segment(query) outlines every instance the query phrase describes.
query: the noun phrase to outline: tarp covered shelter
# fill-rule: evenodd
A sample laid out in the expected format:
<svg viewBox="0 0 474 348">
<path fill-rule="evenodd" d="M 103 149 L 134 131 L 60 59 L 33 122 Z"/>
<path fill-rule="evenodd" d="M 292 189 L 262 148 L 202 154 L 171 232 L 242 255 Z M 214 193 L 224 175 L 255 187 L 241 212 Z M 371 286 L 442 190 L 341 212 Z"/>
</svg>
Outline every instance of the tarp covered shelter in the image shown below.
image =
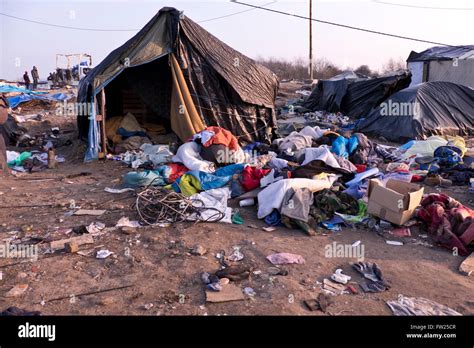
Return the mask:
<svg viewBox="0 0 474 348">
<path fill-rule="evenodd" d="M 407 87 L 410 83 L 411 76 L 408 71 L 401 70 L 375 78 L 368 78 L 362 75 L 352 72 L 346 72 L 326 80 L 320 80 L 302 106 L 313 111 L 318 110 L 332 112 L 340 112 L 351 117 L 358 118 L 365 116 L 370 113 L 373 109 L 395 92 Z"/>
<path fill-rule="evenodd" d="M 407 66 L 413 75 L 412 80 L 412 86 L 423 82 L 434 81 L 446 81 L 464 85 L 474 88 L 474 45 L 465 45 L 463 46 L 435 46 L 419 53 L 412 51 L 407 59 Z"/>
<path fill-rule="evenodd" d="M 434 135 L 458 135 L 465 136 L 474 134 L 474 90 L 468 87 L 448 82 L 426 82 L 413 87 L 407 88 L 394 94 L 368 116 L 357 124 L 355 131 L 377 136 L 382 136 L 391 141 L 405 141 L 411 139 L 422 139 L 427 136 Z"/>
<path fill-rule="evenodd" d="M 207 126 L 219 126 L 229 130 L 245 142 L 250 142 L 255 140 L 268 141 L 270 129 L 276 125 L 274 106 L 278 85 L 278 78 L 271 71 L 231 48 L 174 8 L 163 8 L 133 37 L 124 44 L 113 51 L 80 82 L 78 94 L 78 103 L 90 102 L 104 88 L 107 118 L 117 115 L 122 115 L 131 110 L 139 122 L 159 122 L 184 141 Z M 98 137 L 89 131 L 90 126 L 95 124 L 88 117 L 78 116 L 79 135 L 84 138 L 89 134 L 89 143 Z M 97 98 L 99 105 L 102 98 Z"/>
</svg>

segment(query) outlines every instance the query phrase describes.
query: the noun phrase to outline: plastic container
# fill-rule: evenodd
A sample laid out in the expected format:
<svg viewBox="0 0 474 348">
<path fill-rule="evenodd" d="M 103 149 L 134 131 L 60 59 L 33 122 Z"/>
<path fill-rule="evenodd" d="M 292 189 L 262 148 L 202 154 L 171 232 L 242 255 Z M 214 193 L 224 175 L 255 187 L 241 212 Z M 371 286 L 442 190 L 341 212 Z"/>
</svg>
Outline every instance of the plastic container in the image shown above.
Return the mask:
<svg viewBox="0 0 474 348">
<path fill-rule="evenodd" d="M 255 203 L 254 198 L 249 198 L 247 199 L 241 200 L 239 203 L 240 206 L 243 207 L 251 206 L 255 205 Z"/>
</svg>

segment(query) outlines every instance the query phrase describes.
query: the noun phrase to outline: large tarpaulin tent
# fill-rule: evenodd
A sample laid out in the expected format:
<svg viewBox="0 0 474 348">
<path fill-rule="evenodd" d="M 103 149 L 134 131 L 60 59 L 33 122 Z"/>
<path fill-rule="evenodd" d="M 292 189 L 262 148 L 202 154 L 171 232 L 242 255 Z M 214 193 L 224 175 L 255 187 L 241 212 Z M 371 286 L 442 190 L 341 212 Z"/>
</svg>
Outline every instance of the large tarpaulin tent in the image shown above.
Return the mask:
<svg viewBox="0 0 474 348">
<path fill-rule="evenodd" d="M 468 87 L 448 82 L 426 82 L 413 87 L 407 88 L 394 94 L 383 103 L 366 118 L 360 121 L 356 127 L 356 131 L 371 135 L 382 136 L 391 141 L 403 141 L 411 139 L 421 139 L 430 135 L 458 135 L 465 136 L 474 134 L 474 90 Z"/>
<path fill-rule="evenodd" d="M 410 83 L 411 76 L 409 72 L 402 70 L 376 78 L 368 78 L 353 72 L 347 72 L 336 76 L 327 80 L 320 80 L 310 95 L 306 100 L 303 106 L 313 111 L 318 110 L 332 112 L 340 112 L 351 117 L 358 118 L 365 116 L 370 113 L 373 109 L 395 92 L 407 87 Z"/>
<path fill-rule="evenodd" d="M 91 102 L 98 93 L 105 88 L 107 117 L 124 111 L 119 102 L 127 99 L 122 95 L 125 90 L 137 97 L 150 114 L 162 119 L 183 142 L 206 126 L 219 126 L 230 130 L 244 142 L 257 140 L 268 141 L 272 127 L 276 125 L 274 106 L 278 85 L 278 78 L 271 71 L 231 48 L 174 8 L 163 8 L 133 37 L 123 45 L 112 52 L 80 82 L 78 94 L 78 103 Z M 79 135 L 84 138 L 89 134 L 89 142 L 95 142 L 97 129 L 89 129 L 97 126 L 91 118 L 78 116 Z"/>
</svg>

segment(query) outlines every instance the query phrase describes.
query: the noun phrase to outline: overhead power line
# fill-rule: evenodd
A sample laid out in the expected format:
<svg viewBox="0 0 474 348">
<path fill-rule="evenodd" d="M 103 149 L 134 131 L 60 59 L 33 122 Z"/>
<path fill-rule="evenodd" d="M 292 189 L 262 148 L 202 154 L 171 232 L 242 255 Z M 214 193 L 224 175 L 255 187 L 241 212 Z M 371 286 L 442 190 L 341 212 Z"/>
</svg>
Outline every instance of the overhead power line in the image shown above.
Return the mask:
<svg viewBox="0 0 474 348">
<path fill-rule="evenodd" d="M 417 5 L 403 4 L 388 2 L 377 0 L 371 0 L 374 2 L 379 4 L 396 6 L 403 7 L 415 8 L 420 9 L 441 10 L 467 10 L 469 11 L 474 10 L 474 8 L 465 8 L 443 7 L 423 6 Z"/>
<path fill-rule="evenodd" d="M 47 26 L 68 29 L 86 31 L 91 31 L 112 32 L 116 32 L 121 31 L 119 32 L 133 31 L 137 31 L 140 29 L 111 29 L 95 28 L 91 28 L 77 27 L 61 25 L 49 23 L 33 20 L 28 19 L 15 16 L 4 13 L 0 13 L 0 15 L 6 17 L 14 19 L 21 21 L 37 24 Z"/>
<path fill-rule="evenodd" d="M 62 25 L 50 23 L 34 20 L 23 18 L 4 13 L 0 13 L 0 15 L 6 17 L 21 21 L 52 27 L 75 30 L 86 31 L 109 32 L 121 32 L 138 31 L 141 29 L 116 29 L 94 28 L 78 27 Z M 248 9 L 241 11 L 237 12 L 228 14 L 199 21 L 196 23 L 201 23 L 208 22 L 237 15 L 243 13 L 255 10 L 256 9 Z M 269 2 L 260 6 L 263 8 L 272 4 L 276 3 L 276 0 Z"/>
<path fill-rule="evenodd" d="M 243 13 L 255 10 L 255 9 L 250 8 L 252 9 L 249 9 L 233 13 L 226 15 L 221 16 L 203 20 L 199 21 L 196 22 L 198 23 L 202 23 L 220 19 L 229 17 L 237 15 Z M 264 7 L 268 6 L 277 2 L 276 0 L 269 2 L 262 5 L 260 6 Z"/>
<path fill-rule="evenodd" d="M 354 30 L 391 37 L 408 40 L 438 45 L 445 46 L 453 46 L 453 45 L 432 41 L 426 40 L 410 37 L 388 33 L 367 29 L 348 25 L 317 19 L 312 19 L 310 20 L 320 23 Z M 282 11 L 266 8 L 260 6 L 249 4 L 235 0 L 230 1 L 234 3 L 259 9 L 288 16 L 291 16 L 302 19 L 308 20 L 311 18 L 303 16 Z"/>
</svg>

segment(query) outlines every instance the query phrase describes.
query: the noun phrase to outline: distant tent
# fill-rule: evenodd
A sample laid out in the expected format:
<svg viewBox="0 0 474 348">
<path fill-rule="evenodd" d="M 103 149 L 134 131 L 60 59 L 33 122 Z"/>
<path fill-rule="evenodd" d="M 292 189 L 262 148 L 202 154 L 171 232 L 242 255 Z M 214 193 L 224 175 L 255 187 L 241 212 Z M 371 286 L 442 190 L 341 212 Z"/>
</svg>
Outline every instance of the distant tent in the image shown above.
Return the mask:
<svg viewBox="0 0 474 348">
<path fill-rule="evenodd" d="M 339 112 L 341 109 L 342 101 L 347 91 L 347 88 L 349 84 L 356 81 L 361 81 L 367 77 L 364 76 L 351 71 L 346 71 L 329 79 L 319 80 L 317 84 L 303 104 L 304 107 L 313 111 L 318 110 L 332 112 Z"/>
<path fill-rule="evenodd" d="M 228 129 L 246 143 L 256 140 L 269 141 L 270 129 L 276 125 L 274 106 L 279 79 L 271 71 L 231 48 L 174 8 L 162 8 L 137 34 L 120 47 L 113 51 L 80 82 L 78 94 L 78 103 L 90 102 L 104 88 L 106 99 L 106 110 L 107 118 L 132 112 L 139 122 L 155 122 L 174 132 L 183 142 L 206 126 L 218 126 Z M 89 136 L 89 144 L 97 141 L 96 128 L 89 132 L 90 124 L 94 129 L 98 125 L 86 117 L 78 116 L 79 135 L 83 138 Z M 97 98 L 99 105 L 102 98 Z"/>
<path fill-rule="evenodd" d="M 409 86 L 411 79 L 410 72 L 402 70 L 376 78 L 368 78 L 362 75 L 351 72 L 344 73 L 327 80 L 320 80 L 310 95 L 306 100 L 303 106 L 313 111 L 318 110 L 332 112 L 340 112 L 354 118 L 359 118 L 367 115 L 377 106 L 391 95 L 396 92 Z"/>
<path fill-rule="evenodd" d="M 357 125 L 355 130 L 369 135 L 382 136 L 388 140 L 395 141 L 403 141 L 411 139 L 420 139 L 432 135 L 459 135 L 463 136 L 474 135 L 474 90 L 468 87 L 448 82 L 427 82 L 405 89 L 394 94 Z"/>
</svg>

